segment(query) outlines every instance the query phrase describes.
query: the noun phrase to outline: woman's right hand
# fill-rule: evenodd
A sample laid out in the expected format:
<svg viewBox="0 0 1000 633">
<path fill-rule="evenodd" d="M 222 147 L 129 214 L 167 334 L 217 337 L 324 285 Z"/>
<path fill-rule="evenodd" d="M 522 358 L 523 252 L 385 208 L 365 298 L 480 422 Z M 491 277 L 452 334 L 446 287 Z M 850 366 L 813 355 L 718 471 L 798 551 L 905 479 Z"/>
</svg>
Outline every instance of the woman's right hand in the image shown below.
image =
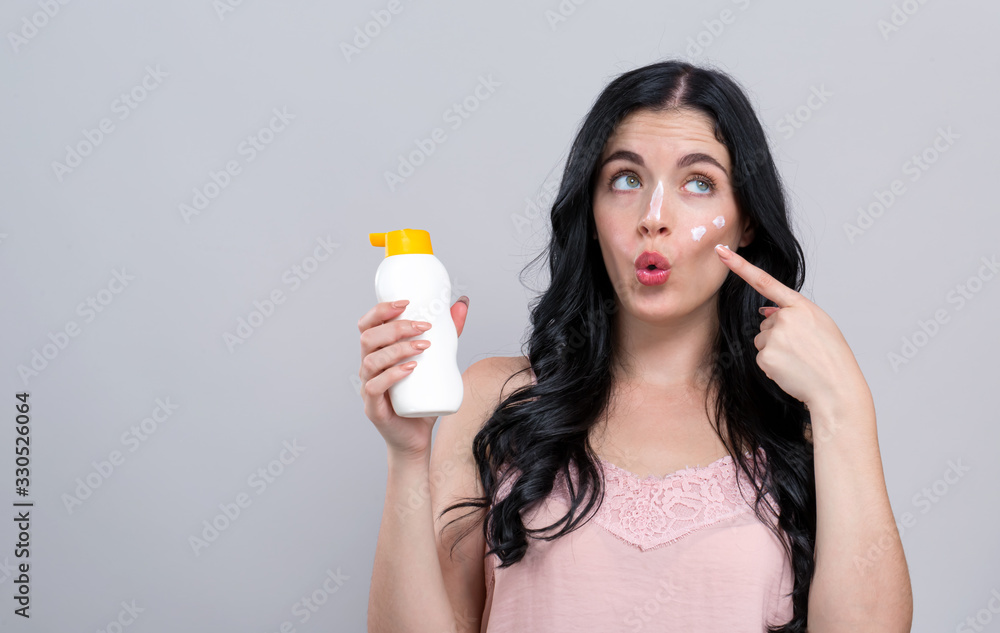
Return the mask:
<svg viewBox="0 0 1000 633">
<path fill-rule="evenodd" d="M 374 424 L 385 440 L 389 450 L 403 457 L 424 457 L 430 453 L 432 430 L 437 417 L 405 418 L 398 416 L 393 409 L 388 392 L 389 387 L 408 375 L 416 365 L 416 360 L 396 365 L 402 359 L 423 352 L 415 344 L 431 342 L 424 340 L 400 340 L 422 334 L 415 324 L 431 325 L 424 321 L 402 320 L 388 321 L 402 313 L 409 301 L 401 300 L 395 308 L 391 302 L 378 303 L 359 320 L 362 363 L 359 372 L 366 415 Z M 450 309 L 459 336 L 462 332 L 468 311 L 468 297 L 462 296 Z"/>
</svg>

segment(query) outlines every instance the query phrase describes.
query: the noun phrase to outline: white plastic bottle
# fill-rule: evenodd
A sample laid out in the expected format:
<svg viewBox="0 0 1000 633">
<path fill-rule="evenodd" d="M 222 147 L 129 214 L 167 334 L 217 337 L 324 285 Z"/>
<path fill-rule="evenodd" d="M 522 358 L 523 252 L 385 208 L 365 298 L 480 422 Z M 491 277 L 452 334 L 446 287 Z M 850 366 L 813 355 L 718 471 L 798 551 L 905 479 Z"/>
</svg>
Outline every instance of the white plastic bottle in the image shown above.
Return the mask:
<svg viewBox="0 0 1000 633">
<path fill-rule="evenodd" d="M 390 400 L 397 415 L 409 418 L 442 416 L 457 412 L 463 399 L 464 386 L 457 362 L 457 331 L 451 316 L 451 287 L 450 278 L 443 264 L 433 255 L 429 232 L 417 229 L 403 229 L 382 233 L 369 233 L 371 245 L 385 247 L 386 257 L 378 267 L 375 278 L 375 289 L 378 302 L 410 300 L 403 312 L 392 320 L 401 319 L 430 322 L 432 326 L 429 330 L 401 340 L 428 340 L 432 344 L 417 355 L 403 358 L 396 365 L 416 360 L 417 365 L 410 373 L 388 389 Z"/>
</svg>

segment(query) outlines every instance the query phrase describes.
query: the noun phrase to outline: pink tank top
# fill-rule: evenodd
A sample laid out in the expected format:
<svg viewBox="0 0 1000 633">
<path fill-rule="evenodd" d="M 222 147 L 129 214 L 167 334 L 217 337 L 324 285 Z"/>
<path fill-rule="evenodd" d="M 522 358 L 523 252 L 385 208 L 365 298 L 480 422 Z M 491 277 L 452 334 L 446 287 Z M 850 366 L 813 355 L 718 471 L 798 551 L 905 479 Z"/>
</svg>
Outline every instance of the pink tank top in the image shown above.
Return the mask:
<svg viewBox="0 0 1000 633">
<path fill-rule="evenodd" d="M 493 553 L 485 559 L 487 595 L 480 633 L 636 632 L 761 633 L 767 626 L 787 623 L 793 615 L 791 596 L 794 576 L 779 540 L 756 516 L 744 496 L 752 503 L 754 492 L 746 475 L 739 471 L 731 455 L 707 465 L 686 468 L 662 478 L 651 476 L 643 479 L 602 459 L 599 463 L 605 482 L 604 498 L 598 511 L 581 527 L 550 542 L 530 537 L 524 558 L 510 567 L 498 570 L 499 558 Z M 549 496 L 523 515 L 526 527 L 538 529 L 552 524 L 569 510 L 569 496 L 564 473 L 559 473 Z M 499 490 L 502 499 L 514 484 L 511 478 Z M 576 483 L 578 470 L 572 463 L 569 469 Z M 774 509 L 778 507 L 769 494 L 764 499 Z M 742 483 L 743 495 L 737 487 L 737 477 Z"/>
</svg>

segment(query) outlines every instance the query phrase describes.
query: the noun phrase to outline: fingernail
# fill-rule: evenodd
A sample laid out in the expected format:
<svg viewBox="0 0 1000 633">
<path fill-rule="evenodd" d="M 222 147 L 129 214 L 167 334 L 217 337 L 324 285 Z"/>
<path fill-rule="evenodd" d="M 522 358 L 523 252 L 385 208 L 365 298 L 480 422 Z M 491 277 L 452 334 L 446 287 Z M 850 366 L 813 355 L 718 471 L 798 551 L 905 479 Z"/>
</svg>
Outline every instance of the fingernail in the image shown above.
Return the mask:
<svg viewBox="0 0 1000 633">
<path fill-rule="evenodd" d="M 401 308 L 406 306 L 409 302 L 408 300 L 401 300 L 397 301 L 393 301 L 391 305 L 395 308 Z"/>
<path fill-rule="evenodd" d="M 728 259 L 732 251 L 729 249 L 728 245 L 718 244 L 715 247 L 715 249 L 720 255 L 723 259 Z"/>
<path fill-rule="evenodd" d="M 457 300 L 466 304 L 467 308 L 469 305 L 469 297 L 468 297 L 464 295 Z"/>
<path fill-rule="evenodd" d="M 427 330 L 431 328 L 431 324 L 424 322 L 414 322 L 414 328 L 422 332 Z"/>
<path fill-rule="evenodd" d="M 766 316 L 765 307 L 760 307 L 758 310 L 758 312 L 762 315 Z"/>
</svg>

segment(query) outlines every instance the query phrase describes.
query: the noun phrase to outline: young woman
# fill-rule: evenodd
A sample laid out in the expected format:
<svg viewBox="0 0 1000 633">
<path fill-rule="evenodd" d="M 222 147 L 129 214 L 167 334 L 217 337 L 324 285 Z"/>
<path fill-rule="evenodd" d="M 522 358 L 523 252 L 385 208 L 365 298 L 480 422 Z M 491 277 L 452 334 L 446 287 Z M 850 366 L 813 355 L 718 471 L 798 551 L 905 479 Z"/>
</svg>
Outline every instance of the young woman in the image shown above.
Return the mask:
<svg viewBox="0 0 1000 633">
<path fill-rule="evenodd" d="M 369 631 L 485 632 L 632 631 L 750 632 L 909 631 L 913 610 L 908 571 L 885 487 L 871 393 L 849 346 L 830 316 L 801 294 L 805 260 L 789 225 L 785 196 L 759 120 L 737 82 L 718 70 L 670 60 L 626 72 L 610 83 L 597 99 L 575 139 L 551 213 L 550 286 L 533 304 L 527 356 L 479 360 L 465 371 L 462 410 L 444 418 L 431 450 L 432 418 L 409 420 L 394 415 L 386 391 L 418 363 L 420 323 L 392 320 L 405 305 L 378 304 L 360 320 L 365 411 L 387 442 L 389 476 L 369 601 Z M 461 333 L 469 303 L 464 296 L 451 310 Z M 444 520 L 463 506 L 473 511 Z"/>
</svg>

